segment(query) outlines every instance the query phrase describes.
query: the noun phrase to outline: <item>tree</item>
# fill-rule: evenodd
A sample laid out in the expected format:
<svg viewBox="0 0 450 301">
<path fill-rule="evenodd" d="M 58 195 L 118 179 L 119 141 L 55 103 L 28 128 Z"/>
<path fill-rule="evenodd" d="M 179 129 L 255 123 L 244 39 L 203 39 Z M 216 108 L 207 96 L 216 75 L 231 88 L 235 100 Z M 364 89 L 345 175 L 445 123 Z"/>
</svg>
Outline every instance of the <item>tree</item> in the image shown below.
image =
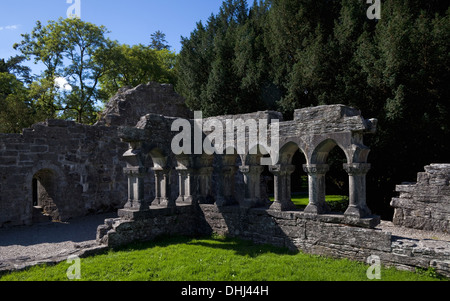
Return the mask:
<svg viewBox="0 0 450 301">
<path fill-rule="evenodd" d="M 37 118 L 32 103 L 29 99 L 27 90 L 23 83 L 17 79 L 15 75 L 8 72 L 0 72 L 0 133 L 20 133 L 23 129 L 28 127 L 35 123 Z"/>
<path fill-rule="evenodd" d="M 369 20 L 366 15 L 368 6 L 365 1 L 269 0 L 257 2 L 246 12 L 244 1 L 225 1 L 219 15 L 210 17 L 206 24 L 199 23 L 189 38 L 183 38 L 179 62 L 179 77 L 177 90 L 186 97 L 188 105 L 194 110 L 203 110 L 208 115 L 230 114 L 274 108 L 282 112 L 287 118 L 297 109 L 314 105 L 344 104 L 360 109 L 365 116 L 375 117 L 379 119 L 377 135 L 366 136 L 366 143 L 371 149 L 370 161 L 373 167 L 367 178 L 368 200 L 372 210 L 388 219 L 392 213 L 389 205 L 396 185 L 406 180 L 414 181 L 418 172 L 431 163 L 448 161 L 450 150 L 450 101 L 450 77 L 450 10 L 447 3 L 436 0 L 429 1 L 413 0 L 403 1 L 387 0 L 382 2 L 382 20 Z"/>
<path fill-rule="evenodd" d="M 31 83 L 32 79 L 31 78 L 31 70 L 28 66 L 23 66 L 22 63 L 26 60 L 26 56 L 15 55 L 17 56 L 11 57 L 5 62 L 4 58 L 0 60 L 0 73 L 5 72 L 12 74 L 13 74 L 20 80 L 25 83 Z"/>
<path fill-rule="evenodd" d="M 48 113 L 49 117 L 59 117 L 76 120 L 81 123 L 93 123 L 97 117 L 96 103 L 99 99 L 98 88 L 100 79 L 111 64 L 108 51 L 113 43 L 105 37 L 107 31 L 105 27 L 82 21 L 77 18 L 72 19 L 60 19 L 56 22 L 51 20 L 44 28 L 39 21 L 30 34 L 24 34 L 22 43 L 14 44 L 14 48 L 22 52 L 29 60 L 33 56 L 35 63 L 40 62 L 44 64 L 46 68 L 43 73 L 39 76 L 38 81 L 42 96 L 37 100 L 40 105 L 49 109 Z M 64 78 L 71 86 L 70 90 L 61 90 L 53 84 L 57 78 Z"/>
<path fill-rule="evenodd" d="M 170 50 L 171 46 L 166 43 L 168 43 L 166 40 L 166 34 L 165 34 L 161 31 L 159 30 L 157 31 L 151 35 L 151 42 L 150 46 L 152 49 L 159 50 Z"/>
<path fill-rule="evenodd" d="M 111 66 L 100 80 L 102 99 L 105 101 L 115 95 L 119 89 L 126 86 L 130 86 L 134 87 L 152 81 L 162 83 L 167 83 L 174 84 L 176 75 L 176 54 L 166 49 L 156 50 L 141 44 L 132 46 L 115 43 L 110 50 L 109 57 L 111 61 Z"/>
<path fill-rule="evenodd" d="M 224 1 L 219 13 L 210 17 L 205 25 L 199 22 L 196 29 L 191 34 L 190 38 L 182 38 L 183 47 L 179 57 L 177 91 L 187 98 L 187 103 L 192 109 L 201 110 L 206 117 L 221 114 L 229 114 L 246 113 L 254 110 L 261 104 L 262 94 L 262 88 L 267 84 L 255 65 L 262 65 L 261 57 L 258 50 L 254 52 L 252 47 L 263 47 L 260 36 L 256 36 L 262 31 L 261 26 L 256 20 L 264 9 L 253 8 L 249 11 L 246 0 L 230 0 Z M 255 22 L 247 25 L 250 15 L 254 16 Z M 260 78 L 263 83 L 259 83 Z M 244 49 L 248 51 L 240 51 Z"/>
</svg>

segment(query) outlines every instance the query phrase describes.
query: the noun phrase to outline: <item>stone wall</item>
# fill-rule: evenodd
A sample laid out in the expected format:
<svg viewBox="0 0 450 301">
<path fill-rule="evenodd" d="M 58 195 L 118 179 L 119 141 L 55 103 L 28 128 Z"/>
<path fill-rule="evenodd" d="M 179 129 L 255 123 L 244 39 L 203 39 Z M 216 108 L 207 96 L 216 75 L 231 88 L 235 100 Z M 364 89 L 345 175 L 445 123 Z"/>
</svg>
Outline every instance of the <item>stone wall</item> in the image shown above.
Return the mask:
<svg viewBox="0 0 450 301">
<path fill-rule="evenodd" d="M 176 93 L 173 86 L 169 84 L 162 84 L 151 82 L 147 84 L 143 84 L 133 88 L 129 87 L 122 88 L 118 92 L 109 102 L 102 113 L 99 121 L 96 125 L 119 126 L 135 126 L 138 120 L 143 116 L 150 113 L 161 114 L 172 117 L 193 118 L 193 112 L 188 109 L 185 103 L 185 99 Z"/>
<path fill-rule="evenodd" d="M 433 268 L 440 274 L 450 277 L 450 266 L 448 246 L 444 248 L 442 246 L 449 243 L 441 241 L 431 242 L 394 236 L 390 232 L 384 231 L 376 227 L 379 221 L 375 218 L 368 218 L 362 219 L 356 224 L 351 223 L 355 221 L 347 218 L 343 215 L 336 214 L 318 215 L 308 214 L 302 211 L 287 211 L 283 212 L 262 208 L 247 209 L 237 206 L 220 207 L 216 205 L 201 204 L 180 206 L 173 208 L 167 208 L 152 206 L 148 211 L 119 210 L 119 218 L 106 220 L 104 225 L 98 228 L 97 236 L 98 242 L 111 247 L 117 247 L 140 241 L 149 241 L 163 235 L 177 235 L 196 236 L 209 235 L 213 233 L 250 240 L 258 244 L 269 244 L 294 250 L 299 250 L 307 253 L 354 260 L 365 262 L 371 256 L 378 256 L 382 264 L 386 266 L 392 266 L 402 269 L 414 270 L 418 267 L 426 269 Z"/>
<path fill-rule="evenodd" d="M 417 229 L 438 231 L 446 233 L 450 233 L 450 188 L 449 184 L 450 176 L 450 164 L 434 164 L 425 167 L 425 172 L 419 173 L 417 183 L 413 184 L 398 185 L 395 190 L 401 194 L 398 198 L 393 198 L 391 205 L 395 210 L 393 221 L 395 225 Z"/>
<path fill-rule="evenodd" d="M 49 120 L 34 125 L 29 129 L 24 130 L 22 134 L 0 134 L 0 226 L 30 225 L 33 221 L 33 214 L 39 214 L 34 207 L 39 206 L 50 216 L 55 220 L 64 220 L 93 213 L 105 212 L 120 208 L 124 205 L 127 188 L 126 178 L 123 174 L 122 153 L 127 150 L 127 145 L 119 141 L 117 133 L 117 128 L 81 125 L 74 122 L 57 120 Z"/>
<path fill-rule="evenodd" d="M 111 99 L 99 122 L 93 126 L 77 124 L 71 121 L 51 120 L 36 124 L 19 134 L 0 134 L 0 227 L 26 225 L 51 219 L 64 221 L 73 218 L 122 208 L 127 200 L 128 183 L 123 171 L 125 164 L 123 156 L 129 145 L 121 142 L 118 132 L 118 125 L 135 126 L 143 114 L 154 113 L 163 114 L 168 116 L 187 117 L 192 115 L 185 105 L 183 99 L 174 91 L 173 86 L 150 83 L 132 89 L 126 88 L 120 90 L 118 94 Z M 154 183 L 154 177 L 150 174 L 145 180 L 150 188 Z"/>
</svg>

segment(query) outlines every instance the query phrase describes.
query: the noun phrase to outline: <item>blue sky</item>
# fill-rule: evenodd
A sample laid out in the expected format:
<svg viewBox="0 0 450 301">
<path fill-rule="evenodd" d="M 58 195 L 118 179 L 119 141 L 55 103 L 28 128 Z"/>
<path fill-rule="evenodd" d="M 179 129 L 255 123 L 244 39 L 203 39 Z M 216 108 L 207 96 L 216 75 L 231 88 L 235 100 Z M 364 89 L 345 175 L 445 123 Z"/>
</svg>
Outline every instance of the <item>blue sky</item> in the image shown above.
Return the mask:
<svg viewBox="0 0 450 301">
<path fill-rule="evenodd" d="M 179 52 L 181 48 L 180 41 L 182 36 L 188 37 L 194 29 L 198 21 L 206 21 L 210 15 L 218 13 L 223 0 L 97 0 L 79 0 L 81 5 L 81 19 L 99 25 L 104 25 L 111 32 L 108 37 L 121 43 L 133 45 L 141 43 L 150 44 L 150 35 L 159 29 L 166 34 L 166 39 L 174 51 Z M 75 0 L 0 0 L 0 58 L 6 58 L 18 54 L 11 46 L 21 41 L 21 34 L 31 32 L 38 20 L 45 25 L 48 20 L 56 20 L 60 17 L 66 17 L 69 8 Z"/>
</svg>

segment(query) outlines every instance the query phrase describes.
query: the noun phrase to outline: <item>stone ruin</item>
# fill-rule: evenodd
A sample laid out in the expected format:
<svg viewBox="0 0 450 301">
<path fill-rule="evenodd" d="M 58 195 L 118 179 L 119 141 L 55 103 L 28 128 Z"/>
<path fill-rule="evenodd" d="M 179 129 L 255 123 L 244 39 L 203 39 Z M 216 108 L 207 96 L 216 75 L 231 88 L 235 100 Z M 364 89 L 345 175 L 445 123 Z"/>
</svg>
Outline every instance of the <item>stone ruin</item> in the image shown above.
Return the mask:
<svg viewBox="0 0 450 301">
<path fill-rule="evenodd" d="M 449 184 L 450 178 L 450 164 L 434 164 L 425 167 L 425 172 L 419 173 L 417 183 L 406 183 L 396 187 L 396 191 L 400 193 L 399 197 L 392 200 L 391 205 L 395 210 L 393 221 L 394 225 L 423 230 L 429 230 L 450 233 L 450 188 Z"/>
<path fill-rule="evenodd" d="M 379 217 L 372 214 L 366 203 L 366 175 L 370 169 L 368 158 L 370 150 L 363 142 L 363 136 L 376 133 L 377 119 L 364 119 L 358 110 L 341 105 L 325 106 L 297 110 L 292 121 L 284 121 L 281 113 L 268 111 L 234 116 L 221 116 L 213 118 L 224 123 L 230 120 L 279 120 L 279 161 L 275 165 L 263 166 L 259 163 L 268 151 L 268 144 L 249 145 L 249 153 L 243 154 L 228 150 L 225 155 L 207 155 L 173 154 L 170 144 L 177 133 L 171 130 L 172 123 L 179 118 L 184 118 L 194 127 L 193 113 L 184 106 L 184 100 L 174 92 L 172 86 L 150 83 L 131 89 L 123 89 L 110 101 L 100 121 L 94 126 L 79 125 L 69 121 L 49 120 L 27 129 L 20 135 L 0 134 L 0 227 L 33 224 L 46 218 L 65 220 L 89 214 L 118 210 L 118 218 L 108 219 L 98 228 L 97 239 L 100 244 L 116 247 L 135 241 L 147 241 L 162 235 L 208 235 L 215 233 L 317 254 L 367 261 L 370 256 L 379 256 L 382 264 L 409 269 L 434 267 L 438 273 L 450 276 L 450 242 L 399 236 L 393 232 L 402 226 L 439 231 L 448 235 L 449 207 L 448 165 L 432 165 L 426 168 L 427 173 L 419 175 L 419 183 L 399 186 L 400 197 L 393 199 L 392 205 L 396 210 L 393 225 L 385 232 Z M 334 147 L 339 147 L 345 155 L 347 162 L 342 168 L 347 172 L 349 185 L 349 202 L 345 213 L 331 213 L 325 201 L 325 177 L 330 168 L 327 162 L 328 156 Z M 308 174 L 309 204 L 304 210 L 296 209 L 291 200 L 291 175 L 295 169 L 302 169 Z M 274 202 L 270 202 L 261 182 L 262 172 L 273 173 Z M 298 166 L 293 165 L 293 156 L 298 151 L 305 156 L 306 165 Z M 233 142 L 238 142 L 240 136 L 236 129 Z M 211 133 L 204 129 L 203 138 Z M 211 119 L 203 119 L 203 125 Z M 244 139 L 248 142 L 248 133 Z"/>
<path fill-rule="evenodd" d="M 95 126 L 81 125 L 71 121 L 51 120 L 36 124 L 19 134 L 0 134 L 0 227 L 30 225 L 37 222 L 50 220 L 63 221 L 82 216 L 115 210 L 123 207 L 126 201 L 127 183 L 123 170 L 125 164 L 122 155 L 129 146 L 119 140 L 117 124 L 134 126 L 141 116 L 142 108 L 169 115 L 176 114 L 181 117 L 189 118 L 192 114 L 187 108 L 182 106 L 184 99 L 176 94 L 172 86 L 150 83 L 130 89 L 122 89 L 109 103 L 100 120 Z"/>
</svg>

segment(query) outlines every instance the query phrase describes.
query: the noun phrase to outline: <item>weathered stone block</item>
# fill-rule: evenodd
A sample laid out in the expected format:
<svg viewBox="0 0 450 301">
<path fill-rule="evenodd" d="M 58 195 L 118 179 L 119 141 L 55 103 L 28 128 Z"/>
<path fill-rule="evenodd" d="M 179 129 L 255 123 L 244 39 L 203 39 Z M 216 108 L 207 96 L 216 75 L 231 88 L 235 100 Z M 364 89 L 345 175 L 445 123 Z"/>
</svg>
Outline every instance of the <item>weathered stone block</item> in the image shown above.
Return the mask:
<svg viewBox="0 0 450 301">
<path fill-rule="evenodd" d="M 450 220 L 450 190 L 449 186 L 450 172 L 450 164 L 433 164 L 425 167 L 425 172 L 418 173 L 418 182 L 413 185 L 400 185 L 396 187 L 396 191 L 400 193 L 400 197 L 392 199 L 391 205 L 395 210 L 393 221 L 395 225 L 418 229 L 439 231 L 448 233 L 450 230 L 448 220 Z"/>
</svg>

